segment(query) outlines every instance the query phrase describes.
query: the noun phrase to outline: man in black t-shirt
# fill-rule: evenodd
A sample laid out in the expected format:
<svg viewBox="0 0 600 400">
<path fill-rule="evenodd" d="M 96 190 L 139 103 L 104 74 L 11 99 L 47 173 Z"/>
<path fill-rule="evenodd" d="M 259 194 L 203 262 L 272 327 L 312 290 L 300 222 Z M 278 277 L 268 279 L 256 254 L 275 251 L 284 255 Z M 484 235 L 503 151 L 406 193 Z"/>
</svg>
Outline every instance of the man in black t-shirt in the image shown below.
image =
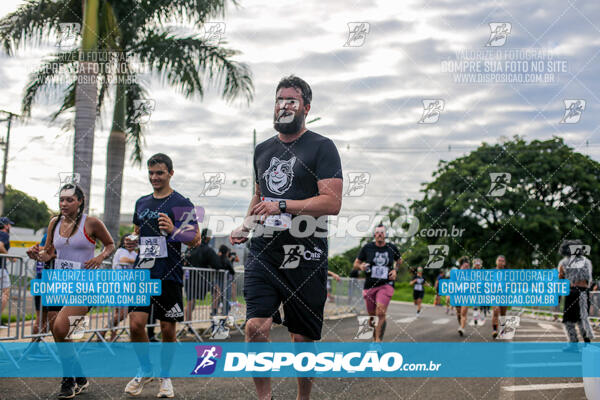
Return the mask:
<svg viewBox="0 0 600 400">
<path fill-rule="evenodd" d="M 376 240 L 367 244 L 363 247 L 354 262 L 353 269 L 357 270 L 359 269 L 365 272 L 366 276 L 363 293 L 366 304 L 367 311 L 370 316 L 370 324 L 373 325 L 373 317 L 377 315 L 378 321 L 374 333 L 374 342 L 381 342 L 385 331 L 386 321 L 386 312 L 394 292 L 394 281 L 396 280 L 397 272 L 402 262 L 398 248 L 394 244 L 386 242 L 386 234 L 385 227 L 381 224 L 375 228 L 374 236 Z"/>
<path fill-rule="evenodd" d="M 196 271 L 192 269 L 187 269 L 184 273 L 184 284 L 187 300 L 188 301 L 185 308 L 185 317 L 187 321 L 192 320 L 192 313 L 196 304 L 196 300 L 204 300 L 207 293 L 212 292 L 212 298 L 211 315 L 216 315 L 220 297 L 218 296 L 219 290 L 218 288 L 224 284 L 220 281 L 218 273 L 211 271 Z M 219 270 L 223 267 L 217 254 L 209 244 L 211 237 L 211 231 L 205 227 L 201 233 L 201 243 L 196 247 L 190 250 L 188 260 L 189 266 L 197 268 Z"/>
<path fill-rule="evenodd" d="M 244 290 L 247 311 L 246 340 L 253 342 L 268 341 L 271 324 L 284 322 L 295 342 L 320 340 L 323 320 L 323 311 L 327 295 L 327 216 L 339 214 L 342 197 L 342 173 L 340 157 L 333 140 L 306 129 L 304 120 L 310 109 L 312 91 L 306 81 L 294 76 L 282 78 L 277 87 L 274 115 L 274 128 L 280 133 L 257 145 L 254 155 L 255 189 L 244 224 L 232 232 L 230 240 L 233 245 L 247 240 L 249 232 L 254 231 L 245 265 Z M 254 378 L 259 399 L 270 399 L 270 378 Z M 309 398 L 312 384 L 311 378 L 298 378 L 298 398 Z M 285 320 L 281 321 L 278 307 L 283 304 Z"/>
</svg>

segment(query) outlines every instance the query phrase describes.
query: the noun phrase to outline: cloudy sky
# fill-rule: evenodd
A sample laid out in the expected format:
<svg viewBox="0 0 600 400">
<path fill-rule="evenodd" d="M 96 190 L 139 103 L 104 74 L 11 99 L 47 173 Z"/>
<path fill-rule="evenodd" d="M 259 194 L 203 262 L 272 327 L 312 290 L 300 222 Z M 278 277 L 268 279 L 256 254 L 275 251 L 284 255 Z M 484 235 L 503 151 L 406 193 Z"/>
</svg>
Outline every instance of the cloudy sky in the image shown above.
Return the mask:
<svg viewBox="0 0 600 400">
<path fill-rule="evenodd" d="M 243 215 L 250 197 L 250 186 L 242 187 L 238 181 L 251 177 L 252 129 L 256 129 L 259 142 L 273 135 L 272 120 L 275 87 L 280 77 L 293 73 L 309 81 L 313 90 L 312 117 L 321 117 L 310 128 L 334 140 L 340 152 L 346 182 L 349 172 L 366 172 L 370 179 L 363 196 L 344 197 L 342 215 L 372 214 L 383 206 L 418 197 L 421 183 L 429 180 L 439 161 L 456 158 L 485 142 L 491 143 L 518 134 L 530 139 L 547 139 L 557 134 L 580 151 L 600 160 L 599 122 L 600 2 L 582 1 L 559 2 L 517 1 L 328 1 L 279 2 L 242 0 L 239 8 L 229 7 L 225 18 L 212 21 L 225 23 L 226 46 L 243 52 L 237 59 L 248 64 L 253 72 L 256 99 L 248 106 L 242 103 L 227 104 L 212 90 L 202 99 L 188 99 L 150 76 L 147 83 L 156 105 L 147 127 L 145 156 L 164 151 L 174 159 L 175 171 L 172 186 L 206 209 L 206 215 Z M 70 171 L 72 164 L 72 133 L 48 124 L 48 116 L 57 106 L 55 99 L 40 98 L 30 121 L 13 125 L 7 183 L 58 208 L 56 194 L 59 173 Z M 12 57 L 0 54 L 0 109 L 18 112 L 27 76 L 54 47 L 50 44 L 37 48 L 28 47 Z M 108 113 L 96 129 L 91 207 L 94 213 L 102 213 L 106 151 L 110 122 Z M 144 170 L 127 165 L 124 175 L 122 211 L 132 212 L 136 198 L 151 191 Z M 506 83 L 463 83 L 466 71 L 479 80 L 494 65 L 485 51 L 498 51 Z M 227 178 L 218 197 L 201 197 L 205 172 L 223 172 Z M 577 123 L 559 123 L 565 114 L 565 99 L 585 99 L 585 108 Z M 441 99 L 439 116 L 423 119 L 423 100 Z M 334 253 L 357 243 L 358 237 L 334 238 L 331 244 Z M 23 2 L 16 0 L 3 0 L 0 4 L 1 17 L 14 10 Z M 367 31 L 363 39 L 349 34 L 359 21 Z M 535 62 L 542 61 L 541 75 L 526 75 Z M 491 28 L 502 22 L 504 35 L 491 36 Z M 535 59 L 527 58 L 520 49 L 535 49 Z M 530 83 L 513 81 L 532 77 L 541 81 Z M 460 61 L 480 61 L 479 66 L 466 66 Z"/>
</svg>

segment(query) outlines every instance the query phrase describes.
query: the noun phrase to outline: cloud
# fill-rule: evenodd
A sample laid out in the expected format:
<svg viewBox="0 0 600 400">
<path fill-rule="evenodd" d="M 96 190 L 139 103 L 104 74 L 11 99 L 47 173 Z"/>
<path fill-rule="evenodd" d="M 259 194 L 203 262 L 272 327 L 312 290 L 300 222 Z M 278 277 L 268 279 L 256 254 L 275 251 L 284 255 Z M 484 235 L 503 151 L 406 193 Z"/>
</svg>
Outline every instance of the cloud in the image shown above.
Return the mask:
<svg viewBox="0 0 600 400">
<path fill-rule="evenodd" d="M 465 0 L 433 2 L 414 0 L 406 2 L 374 1 L 351 4 L 340 1 L 325 4 L 314 1 L 282 5 L 264 1 L 228 9 L 225 19 L 227 48 L 242 50 L 238 60 L 248 63 L 253 73 L 256 99 L 249 105 L 224 103 L 217 89 L 207 87 L 204 99 L 187 99 L 152 76 L 147 82 L 150 95 L 157 102 L 147 129 L 144 156 L 166 151 L 175 161 L 174 187 L 212 212 L 243 215 L 249 202 L 251 187 L 241 188 L 238 180 L 252 176 L 252 131 L 256 129 L 258 143 L 273 135 L 272 120 L 275 86 L 282 76 L 293 73 L 306 79 L 313 87 L 313 103 L 309 118 L 322 118 L 308 127 L 335 140 L 346 172 L 363 171 L 371 173 L 371 182 L 364 197 L 344 199 L 342 213 L 376 212 L 380 207 L 420 196 L 421 183 L 429 180 L 440 159 L 449 160 L 468 152 L 483 141 L 494 143 L 502 136 L 524 135 L 530 139 L 545 139 L 561 134 L 574 144 L 598 142 L 592 134 L 598 125 L 599 84 L 598 24 L 600 3 L 541 3 L 528 0 L 498 3 L 494 1 L 469 2 Z M 461 50 L 482 51 L 490 35 L 489 22 L 511 22 L 512 30 L 503 49 L 539 47 L 552 51 L 557 60 L 567 60 L 569 71 L 558 75 L 558 82 L 547 84 L 455 84 L 455 73 L 442 71 L 442 60 L 455 60 Z M 44 94 L 34 108 L 34 117 L 27 125 L 15 124 L 10 149 L 25 149 L 11 154 L 7 183 L 41 199 L 56 209 L 55 193 L 59 172 L 71 170 L 72 134 L 47 125 L 46 117 L 56 108 L 57 100 Z M 18 110 L 27 75 L 52 48 L 22 49 L 14 59 L 0 54 L 0 109 Z M 98 214 L 103 208 L 106 151 L 113 97 L 111 92 L 104 121 L 97 125 L 94 154 L 92 206 Z M 144 165 L 140 169 L 127 162 L 124 174 L 122 212 L 131 212 L 136 199 L 150 190 Z M 588 103 L 579 125 L 557 124 L 564 112 L 563 99 L 584 98 Z M 205 172 L 222 171 L 228 176 L 220 196 L 200 199 Z M 437 124 L 417 124 L 423 111 L 422 99 L 444 99 L 445 107 Z M 362 47 L 343 47 L 348 38 L 348 22 L 368 22 L 371 28 Z M 331 240 L 332 254 L 359 242 L 353 238 Z M 20 1 L 5 1 L 0 8 L 0 13 L 14 10 Z M 587 151 L 597 161 L 600 157 L 597 147 Z M 30 141 L 40 134 L 44 139 Z"/>
</svg>

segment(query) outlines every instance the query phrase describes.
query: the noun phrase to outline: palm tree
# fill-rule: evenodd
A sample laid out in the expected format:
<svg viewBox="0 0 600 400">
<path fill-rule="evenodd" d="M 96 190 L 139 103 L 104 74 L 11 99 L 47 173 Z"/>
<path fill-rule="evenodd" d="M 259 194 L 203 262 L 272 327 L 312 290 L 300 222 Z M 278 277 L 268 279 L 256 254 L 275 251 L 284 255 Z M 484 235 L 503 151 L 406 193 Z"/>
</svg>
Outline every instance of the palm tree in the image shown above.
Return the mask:
<svg viewBox="0 0 600 400">
<path fill-rule="evenodd" d="M 75 111 L 73 163 L 73 172 L 80 175 L 79 183 L 82 188 L 87 199 L 84 212 L 87 212 L 90 203 L 91 181 L 91 174 L 93 162 L 93 147 L 95 134 L 96 105 L 97 101 L 97 75 L 96 64 L 89 55 L 96 50 L 98 43 L 98 18 L 99 0 L 82 0 L 83 12 L 83 27 L 79 65 L 76 81 L 80 83 L 75 86 Z"/>
<path fill-rule="evenodd" d="M 179 36 L 164 28 L 164 21 L 176 21 L 180 23 L 193 23 L 199 27 L 210 17 L 224 14 L 225 0 L 207 0 L 200 2 L 193 0 L 159 0 L 143 2 L 132 0 L 100 1 L 97 51 L 120 55 L 99 60 L 99 84 L 96 109 L 96 116 L 100 114 L 107 93 L 113 86 L 115 91 L 115 101 L 112 126 L 107 149 L 107 166 L 104 220 L 113 237 L 117 237 L 120 209 L 121 187 L 126 145 L 132 146 L 131 159 L 134 164 L 141 165 L 144 127 L 135 116 L 136 102 L 149 97 L 133 64 L 145 65 L 165 83 L 173 87 L 187 97 L 203 97 L 205 83 L 219 84 L 222 88 L 221 96 L 229 101 L 241 96 L 249 102 L 252 98 L 253 88 L 250 71 L 246 65 L 232 60 L 239 52 L 221 47 L 221 43 L 215 44 L 197 35 Z M 44 62 L 38 71 L 31 76 L 22 101 L 23 114 L 29 117 L 36 95 L 49 91 L 61 90 L 62 95 L 62 105 L 51 117 L 52 121 L 75 107 L 77 81 L 73 78 L 68 85 L 58 85 L 52 81 L 55 76 L 74 67 L 68 55 L 55 54 Z M 21 12 L 20 29 L 10 28 L 4 20 L 0 21 L 0 40 L 5 49 L 10 52 L 15 42 L 25 39 L 37 38 L 35 30 L 46 29 L 44 24 L 28 22 L 27 18 L 39 18 L 30 10 Z M 32 1 L 27 5 L 43 3 L 48 1 Z M 65 22 L 69 19 L 66 14 L 57 18 L 65 18 Z M 48 21 L 47 17 L 40 15 L 41 19 Z M 113 80 L 117 81 L 116 85 L 110 84 Z"/>
<path fill-rule="evenodd" d="M 85 193 L 89 197 L 91 178 L 91 168 L 93 161 L 93 152 L 97 91 L 94 63 L 89 61 L 85 56 L 97 49 L 98 39 L 98 28 L 99 0 L 67 0 L 61 1 L 29 0 L 16 11 L 0 20 L 0 41 L 4 50 L 11 55 L 18 47 L 23 46 L 27 43 L 40 44 L 45 36 L 61 31 L 60 24 L 83 24 L 81 51 L 72 52 L 68 54 L 56 55 L 59 59 L 53 60 L 54 65 L 60 65 L 68 61 L 72 64 L 81 58 L 81 63 L 77 74 L 82 84 L 72 88 L 73 101 L 77 104 L 75 119 L 73 172 L 80 174 L 80 183 Z M 30 116 L 28 108 L 25 118 Z M 86 202 L 86 209 L 90 203 Z"/>
</svg>

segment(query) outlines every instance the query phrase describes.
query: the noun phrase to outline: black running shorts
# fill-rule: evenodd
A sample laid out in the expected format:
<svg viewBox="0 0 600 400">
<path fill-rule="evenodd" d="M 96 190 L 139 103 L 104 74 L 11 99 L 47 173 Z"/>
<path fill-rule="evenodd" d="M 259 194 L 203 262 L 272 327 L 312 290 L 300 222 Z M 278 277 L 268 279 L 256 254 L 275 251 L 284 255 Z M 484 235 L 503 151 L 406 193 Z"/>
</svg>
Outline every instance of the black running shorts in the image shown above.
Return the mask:
<svg viewBox="0 0 600 400">
<path fill-rule="evenodd" d="M 246 319 L 257 318 L 273 318 L 273 322 L 287 326 L 289 332 L 303 335 L 313 340 L 319 340 L 321 335 L 324 307 L 327 296 L 327 266 L 317 268 L 300 265 L 293 269 L 280 269 L 278 265 L 271 265 L 264 257 L 256 256 L 250 251 L 245 265 L 244 286 L 244 296 L 246 303 Z M 278 310 L 283 303 L 284 319 L 282 320 Z"/>
<path fill-rule="evenodd" d="M 150 314 L 151 312 L 151 306 L 154 305 L 154 317 L 161 321 L 171 321 L 169 322 L 183 321 L 184 317 L 183 304 L 182 285 L 170 280 L 162 280 L 162 291 L 160 296 L 151 296 L 151 304 L 147 306 L 137 306 L 128 308 L 128 312 L 144 312 Z"/>
<path fill-rule="evenodd" d="M 424 291 L 413 291 L 413 299 L 415 300 L 419 299 L 423 299 L 424 297 Z"/>
</svg>

